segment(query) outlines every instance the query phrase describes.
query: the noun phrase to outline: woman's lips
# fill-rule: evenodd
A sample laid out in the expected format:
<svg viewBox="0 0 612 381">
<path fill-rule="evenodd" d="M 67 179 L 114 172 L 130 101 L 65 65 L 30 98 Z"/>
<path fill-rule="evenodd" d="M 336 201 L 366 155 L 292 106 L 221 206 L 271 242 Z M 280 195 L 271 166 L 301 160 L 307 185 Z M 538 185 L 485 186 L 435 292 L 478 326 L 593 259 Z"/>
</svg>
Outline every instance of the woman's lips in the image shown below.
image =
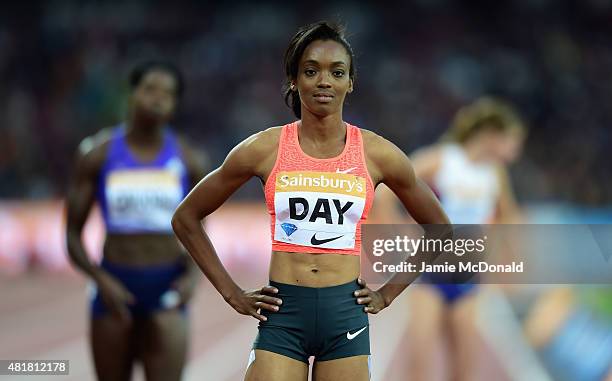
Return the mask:
<svg viewBox="0 0 612 381">
<path fill-rule="evenodd" d="M 314 97 L 318 102 L 324 103 L 328 103 L 332 101 L 333 100 L 333 96 L 329 94 L 315 94 Z"/>
</svg>

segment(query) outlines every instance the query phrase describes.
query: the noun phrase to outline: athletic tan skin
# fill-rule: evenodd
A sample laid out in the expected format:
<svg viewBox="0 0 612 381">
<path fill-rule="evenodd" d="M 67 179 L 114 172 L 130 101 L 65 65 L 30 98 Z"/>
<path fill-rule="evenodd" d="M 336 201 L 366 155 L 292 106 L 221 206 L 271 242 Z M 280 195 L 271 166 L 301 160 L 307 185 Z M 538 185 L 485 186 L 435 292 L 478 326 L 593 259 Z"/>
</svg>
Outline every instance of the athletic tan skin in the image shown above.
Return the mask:
<svg viewBox="0 0 612 381">
<path fill-rule="evenodd" d="M 211 282 L 227 302 L 239 313 L 266 320 L 257 310 L 278 311 L 283 301 L 273 296 L 278 290 L 268 286 L 246 291 L 236 284 L 221 263 L 208 237 L 200 225 L 200 220 L 216 210 L 228 197 L 254 175 L 265 183 L 275 163 L 281 127 L 274 127 L 258 133 L 246 139 L 231 151 L 222 165 L 202 180 L 178 208 L 172 221 L 176 234 Z M 298 75 L 293 84 L 295 90 L 300 93 L 302 118 L 299 127 L 299 141 L 301 148 L 307 155 L 317 158 L 329 158 L 337 156 L 344 150 L 346 126 L 342 119 L 342 109 L 345 96 L 353 90 L 353 82 L 348 76 L 350 57 L 340 43 L 328 40 L 316 40 L 308 45 L 301 58 Z M 449 221 L 430 189 L 415 177 L 410 161 L 396 146 L 372 132 L 363 131 L 366 164 L 374 184 L 384 183 L 394 192 L 417 221 L 424 224 L 445 224 Z M 360 258 L 352 255 L 273 252 L 270 267 L 270 279 L 277 282 L 308 287 L 325 287 L 343 284 L 360 277 Z M 256 358 L 247 371 L 245 381 L 307 381 L 309 367 L 304 363 L 269 351 L 256 350 Z M 368 381 L 368 356 L 354 357 L 314 363 L 313 379 L 317 381 Z M 388 306 L 408 285 L 385 285 L 373 291 L 360 279 L 361 288 L 354 295 L 367 313 L 376 314 Z M 312 94 L 322 90 L 332 93 L 334 98 L 328 103 L 319 102 Z"/>
</svg>

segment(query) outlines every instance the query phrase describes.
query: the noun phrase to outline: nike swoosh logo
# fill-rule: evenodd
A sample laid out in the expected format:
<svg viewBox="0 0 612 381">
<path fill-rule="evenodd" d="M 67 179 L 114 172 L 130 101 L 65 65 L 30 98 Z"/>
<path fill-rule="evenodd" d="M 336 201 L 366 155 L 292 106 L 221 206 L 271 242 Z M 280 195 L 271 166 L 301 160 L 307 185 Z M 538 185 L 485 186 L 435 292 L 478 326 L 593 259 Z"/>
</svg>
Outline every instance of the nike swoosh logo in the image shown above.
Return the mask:
<svg viewBox="0 0 612 381">
<path fill-rule="evenodd" d="M 314 245 L 319 245 L 333 241 L 342 237 L 344 236 L 342 235 L 326 239 L 324 239 L 320 240 L 316 238 L 316 233 L 312 236 L 311 240 L 311 244 Z"/>
<path fill-rule="evenodd" d="M 343 174 L 347 174 L 357 168 L 355 167 L 350 168 L 345 170 L 341 170 L 337 168 L 336 171 L 336 173 Z"/>
<path fill-rule="evenodd" d="M 353 334 L 352 335 L 349 330 L 346 335 L 346 336 L 348 340 L 352 340 L 365 330 L 368 327 L 366 326 L 364 327 Z"/>
</svg>

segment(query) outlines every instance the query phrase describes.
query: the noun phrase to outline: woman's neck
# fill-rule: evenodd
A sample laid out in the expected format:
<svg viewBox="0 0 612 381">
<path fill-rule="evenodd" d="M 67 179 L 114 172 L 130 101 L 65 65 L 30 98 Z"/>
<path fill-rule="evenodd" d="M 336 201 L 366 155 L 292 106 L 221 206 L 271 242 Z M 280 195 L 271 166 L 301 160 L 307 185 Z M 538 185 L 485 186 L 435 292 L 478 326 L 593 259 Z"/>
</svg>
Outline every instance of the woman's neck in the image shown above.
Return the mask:
<svg viewBox="0 0 612 381">
<path fill-rule="evenodd" d="M 126 133 L 126 137 L 129 142 L 138 145 L 158 145 L 162 140 L 163 123 L 151 123 L 147 121 L 138 120 L 137 117 L 129 116 L 126 125 L 127 129 Z"/>
<path fill-rule="evenodd" d="M 462 144 L 462 147 L 468 159 L 473 162 L 479 162 L 477 163 L 485 162 L 489 159 L 488 150 L 485 144 L 481 142 L 474 140 L 469 140 Z"/>
<path fill-rule="evenodd" d="M 301 137 L 313 142 L 330 142 L 341 139 L 344 140 L 346 132 L 346 126 L 342 119 L 341 113 L 332 114 L 322 118 L 318 117 L 306 112 L 307 113 L 302 113 L 302 117 L 300 127 L 300 135 Z"/>
</svg>

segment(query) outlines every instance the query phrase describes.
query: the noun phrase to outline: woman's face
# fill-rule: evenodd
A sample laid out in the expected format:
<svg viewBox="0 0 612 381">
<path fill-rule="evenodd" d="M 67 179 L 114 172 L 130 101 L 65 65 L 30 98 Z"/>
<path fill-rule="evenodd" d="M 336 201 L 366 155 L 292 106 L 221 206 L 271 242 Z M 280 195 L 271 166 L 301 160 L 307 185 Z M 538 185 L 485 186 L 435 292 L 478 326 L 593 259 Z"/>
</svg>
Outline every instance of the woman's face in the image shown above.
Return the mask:
<svg viewBox="0 0 612 381">
<path fill-rule="evenodd" d="M 177 85 L 175 77 L 171 74 L 162 70 L 149 70 L 143 77 L 138 85 L 133 92 L 131 101 L 134 111 L 140 115 L 157 122 L 162 122 L 168 120 L 172 115 L 176 106 L 177 98 Z"/>
<path fill-rule="evenodd" d="M 493 159 L 503 164 L 509 164 L 517 160 L 521 153 L 523 144 L 525 137 L 523 132 L 511 130 L 510 131 L 496 132 L 492 132 L 489 141 Z"/>
<path fill-rule="evenodd" d="M 302 108 L 317 116 L 324 116 L 341 112 L 346 93 L 353 91 L 353 81 L 349 77 L 350 57 L 343 45 L 333 40 L 316 40 L 309 44 L 302 55 L 299 64 L 297 77 L 293 84 L 299 93 L 302 104 Z"/>
</svg>

